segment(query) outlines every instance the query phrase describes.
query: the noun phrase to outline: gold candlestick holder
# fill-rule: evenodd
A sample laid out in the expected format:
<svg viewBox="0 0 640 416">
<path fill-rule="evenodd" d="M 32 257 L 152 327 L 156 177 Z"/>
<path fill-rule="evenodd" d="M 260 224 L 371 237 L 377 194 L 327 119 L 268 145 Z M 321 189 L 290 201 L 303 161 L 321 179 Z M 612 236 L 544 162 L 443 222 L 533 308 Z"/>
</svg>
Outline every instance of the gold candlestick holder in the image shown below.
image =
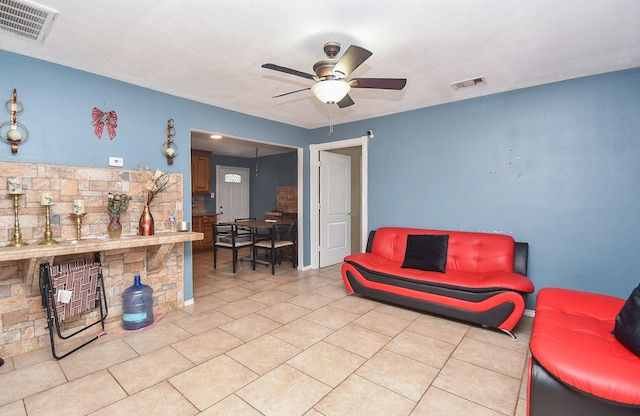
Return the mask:
<svg viewBox="0 0 640 416">
<path fill-rule="evenodd" d="M 73 213 L 69 214 L 74 218 L 76 227 L 76 232 L 77 238 L 75 239 L 79 242 L 81 240 L 81 236 L 82 220 L 86 213 L 77 214 Z"/>
<path fill-rule="evenodd" d="M 58 242 L 52 238 L 51 223 L 50 221 L 51 217 L 51 206 L 46 204 L 46 219 L 44 235 L 44 239 L 39 242 L 38 245 L 51 245 L 58 244 Z"/>
<path fill-rule="evenodd" d="M 14 235 L 13 239 L 6 247 L 17 247 L 29 245 L 21 239 L 21 234 L 19 220 L 19 201 L 18 203 L 19 196 L 23 194 L 23 192 L 18 193 L 14 193 L 10 194 L 14 199 L 14 213 L 15 217 L 14 228 Z"/>
</svg>

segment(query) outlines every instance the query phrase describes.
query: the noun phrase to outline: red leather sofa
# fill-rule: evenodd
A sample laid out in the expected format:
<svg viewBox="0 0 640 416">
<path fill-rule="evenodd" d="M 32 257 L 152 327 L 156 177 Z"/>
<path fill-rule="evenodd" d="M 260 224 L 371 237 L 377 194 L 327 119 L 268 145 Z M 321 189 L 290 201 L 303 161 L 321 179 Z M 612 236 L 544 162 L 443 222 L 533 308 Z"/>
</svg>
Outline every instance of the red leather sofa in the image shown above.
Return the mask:
<svg viewBox="0 0 640 416">
<path fill-rule="evenodd" d="M 529 365 L 528 416 L 614 416 L 640 415 L 640 358 L 621 344 L 612 333 L 617 315 L 625 303 L 623 299 L 610 296 L 556 288 L 545 288 L 538 292 L 535 315 L 530 345 L 532 357 Z"/>
<path fill-rule="evenodd" d="M 534 287 L 527 274 L 528 243 L 516 243 L 511 236 L 487 233 L 392 227 L 384 227 L 370 232 L 366 252 L 347 256 L 342 267 L 342 276 L 347 291 L 367 297 L 502 330 L 514 338 L 512 331 L 524 312 L 525 305 L 524 294 L 533 292 Z M 407 251 L 408 237 L 417 235 L 447 236 L 446 261 L 442 272 L 402 267 Z"/>
</svg>

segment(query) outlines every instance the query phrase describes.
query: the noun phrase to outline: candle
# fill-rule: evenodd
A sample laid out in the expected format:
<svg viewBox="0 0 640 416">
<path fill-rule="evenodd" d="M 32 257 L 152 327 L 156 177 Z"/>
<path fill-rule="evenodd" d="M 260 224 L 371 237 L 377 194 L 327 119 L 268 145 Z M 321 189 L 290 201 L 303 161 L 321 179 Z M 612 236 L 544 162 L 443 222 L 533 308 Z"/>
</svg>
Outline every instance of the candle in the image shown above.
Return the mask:
<svg viewBox="0 0 640 416">
<path fill-rule="evenodd" d="M 44 206 L 48 206 L 53 205 L 53 198 L 52 193 L 48 192 L 44 192 L 42 193 L 41 194 L 41 205 Z"/>
<path fill-rule="evenodd" d="M 10 194 L 19 194 L 23 193 L 21 178 L 19 177 L 15 177 L 13 178 L 9 178 L 7 179 L 8 183 L 8 189 Z"/>
<path fill-rule="evenodd" d="M 7 131 L 7 138 L 11 141 L 16 142 L 20 142 L 22 138 L 22 132 L 16 128 L 13 128 Z"/>
<path fill-rule="evenodd" d="M 84 201 L 82 200 L 74 200 L 73 203 L 73 213 L 79 215 L 84 213 L 85 211 Z"/>
</svg>

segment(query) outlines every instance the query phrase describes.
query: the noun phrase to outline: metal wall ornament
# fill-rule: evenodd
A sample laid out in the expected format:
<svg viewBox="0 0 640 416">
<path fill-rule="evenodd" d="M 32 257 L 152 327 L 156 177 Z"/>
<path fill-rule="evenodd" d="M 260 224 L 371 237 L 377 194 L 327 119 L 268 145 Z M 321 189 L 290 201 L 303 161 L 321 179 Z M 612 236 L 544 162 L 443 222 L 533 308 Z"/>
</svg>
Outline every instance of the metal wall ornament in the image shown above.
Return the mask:
<svg viewBox="0 0 640 416">
<path fill-rule="evenodd" d="M 11 99 L 6 102 L 5 106 L 11 115 L 11 119 L 0 124 L 0 138 L 5 142 L 10 145 L 12 154 L 16 154 L 18 150 L 18 145 L 26 142 L 29 137 L 29 131 L 23 124 L 17 121 L 17 113 L 21 113 L 24 109 L 23 105 L 17 98 L 17 93 L 16 89 L 13 89 Z M 2 131 L 5 126 L 10 126 L 5 135 Z"/>
<path fill-rule="evenodd" d="M 114 139 L 116 135 L 117 121 L 117 113 L 113 110 L 108 112 L 104 112 L 96 107 L 94 107 L 92 111 L 92 125 L 94 125 L 94 132 L 99 139 L 101 139 L 105 127 L 106 125 L 110 140 Z"/>
<path fill-rule="evenodd" d="M 177 144 L 173 140 L 175 135 L 174 120 L 170 118 L 167 122 L 167 141 L 162 144 L 162 150 L 163 154 L 167 157 L 167 161 L 168 165 L 172 165 L 174 159 L 178 154 L 178 148 Z"/>
</svg>

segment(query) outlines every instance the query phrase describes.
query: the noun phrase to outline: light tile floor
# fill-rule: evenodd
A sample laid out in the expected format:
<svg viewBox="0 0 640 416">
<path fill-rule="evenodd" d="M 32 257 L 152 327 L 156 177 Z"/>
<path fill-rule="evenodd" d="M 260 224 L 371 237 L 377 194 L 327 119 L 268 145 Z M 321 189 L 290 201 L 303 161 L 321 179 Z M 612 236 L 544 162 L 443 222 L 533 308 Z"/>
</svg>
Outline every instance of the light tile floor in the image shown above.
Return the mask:
<svg viewBox="0 0 640 416">
<path fill-rule="evenodd" d="M 284 262 L 273 275 L 262 265 L 253 273 L 250 264 L 241 263 L 235 275 L 226 256 L 214 272 L 211 252 L 194 254 L 194 304 L 164 316 L 157 324 L 142 331 L 108 335 L 60 361 L 52 359 L 49 347 L 7 359 L 0 371 L 0 415 L 128 415 L 132 414 L 167 415 L 323 415 L 327 416 L 458 415 L 526 415 L 526 364 L 532 319 L 525 317 L 516 329 L 517 341 L 497 332 L 346 294 L 341 278 L 339 265 L 312 271 L 297 271 Z"/>
</svg>

